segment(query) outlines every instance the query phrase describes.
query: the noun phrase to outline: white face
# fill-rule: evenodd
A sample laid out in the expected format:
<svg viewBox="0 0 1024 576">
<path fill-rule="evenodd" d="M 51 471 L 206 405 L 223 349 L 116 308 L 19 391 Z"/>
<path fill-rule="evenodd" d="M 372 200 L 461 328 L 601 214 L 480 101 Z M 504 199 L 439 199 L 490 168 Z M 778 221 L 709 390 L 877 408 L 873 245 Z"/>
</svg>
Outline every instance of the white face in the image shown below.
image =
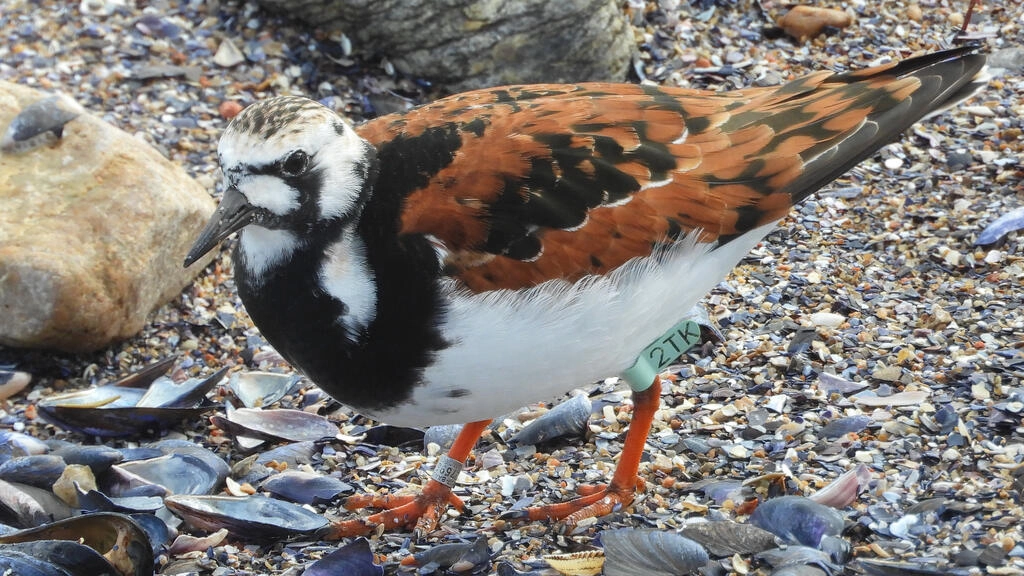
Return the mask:
<svg viewBox="0 0 1024 576">
<path fill-rule="evenodd" d="M 218 151 L 227 186 L 234 186 L 257 210 L 253 225 L 274 229 L 289 229 L 300 233 L 313 227 L 318 222 L 349 216 L 361 204 L 359 196 L 367 177 L 372 149 L 353 129 L 332 111 L 312 101 L 293 97 L 281 97 L 259 102 L 247 108 L 229 125 L 219 143 Z"/>
</svg>

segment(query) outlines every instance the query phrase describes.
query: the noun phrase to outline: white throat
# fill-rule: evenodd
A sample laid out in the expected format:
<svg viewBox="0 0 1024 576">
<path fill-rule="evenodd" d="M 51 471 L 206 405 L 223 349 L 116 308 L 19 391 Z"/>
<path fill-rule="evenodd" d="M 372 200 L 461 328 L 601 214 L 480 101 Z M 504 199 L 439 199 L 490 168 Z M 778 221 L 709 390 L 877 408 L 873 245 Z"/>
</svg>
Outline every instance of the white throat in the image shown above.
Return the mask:
<svg viewBox="0 0 1024 576">
<path fill-rule="evenodd" d="M 241 264 L 249 271 L 254 283 L 259 284 L 266 271 L 289 258 L 299 246 L 300 242 L 294 233 L 286 230 L 274 230 L 255 225 L 249 225 L 240 232 L 239 239 L 239 252 L 243 261 Z"/>
<path fill-rule="evenodd" d="M 324 291 L 345 304 L 346 312 L 341 318 L 351 338 L 356 339 L 360 330 L 369 326 L 376 316 L 377 290 L 374 274 L 367 261 L 365 245 L 359 236 L 353 233 L 347 233 L 327 249 L 319 275 L 319 283 Z"/>
</svg>

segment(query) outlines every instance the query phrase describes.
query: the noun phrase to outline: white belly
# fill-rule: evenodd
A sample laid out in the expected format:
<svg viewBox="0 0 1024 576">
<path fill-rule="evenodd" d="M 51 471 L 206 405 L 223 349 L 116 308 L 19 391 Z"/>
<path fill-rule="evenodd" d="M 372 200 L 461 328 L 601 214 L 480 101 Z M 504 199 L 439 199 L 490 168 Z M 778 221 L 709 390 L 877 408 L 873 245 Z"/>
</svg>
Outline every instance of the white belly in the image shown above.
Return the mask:
<svg viewBox="0 0 1024 576">
<path fill-rule="evenodd" d="M 774 224 L 758 228 L 711 252 L 711 245 L 682 241 L 661 255 L 633 260 L 605 277 L 588 277 L 574 284 L 554 280 L 525 291 L 504 290 L 475 295 L 452 285 L 447 286 L 449 311 L 441 328 L 446 339 L 455 344 L 437 354 L 436 361 L 424 371 L 424 384 L 415 389 L 410 403 L 371 416 L 396 425 L 418 426 L 475 421 L 493 418 L 531 403 L 556 399 L 573 389 L 619 373 L 632 365 L 641 351 L 678 321 L 734 268 L 743 257 L 774 228 Z"/>
</svg>

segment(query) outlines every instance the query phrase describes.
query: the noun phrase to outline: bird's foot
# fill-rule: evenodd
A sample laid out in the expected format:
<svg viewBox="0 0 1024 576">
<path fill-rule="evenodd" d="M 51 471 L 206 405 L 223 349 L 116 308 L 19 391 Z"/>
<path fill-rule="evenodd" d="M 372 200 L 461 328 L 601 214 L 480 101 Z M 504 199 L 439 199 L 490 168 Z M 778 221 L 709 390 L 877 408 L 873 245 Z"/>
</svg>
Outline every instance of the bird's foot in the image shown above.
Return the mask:
<svg viewBox="0 0 1024 576">
<path fill-rule="evenodd" d="M 358 495 L 350 497 L 344 502 L 344 507 L 349 510 L 357 510 L 365 508 L 376 508 L 384 510 L 364 518 L 336 521 L 330 526 L 326 538 L 337 539 L 368 535 L 380 526 L 387 530 L 402 528 L 411 528 L 418 536 L 434 531 L 449 505 L 461 511 L 464 505 L 460 498 L 454 495 L 449 487 L 435 480 L 431 479 L 419 494 L 378 496 L 372 495 Z"/>
<path fill-rule="evenodd" d="M 569 501 L 533 507 L 507 512 L 501 515 L 503 519 L 536 521 L 545 520 L 561 520 L 566 532 L 571 533 L 583 520 L 604 516 L 629 506 L 633 501 L 637 492 L 644 488 L 644 480 L 635 476 L 635 481 L 629 486 L 619 486 L 615 484 L 581 486 L 578 490 L 580 496 Z"/>
</svg>

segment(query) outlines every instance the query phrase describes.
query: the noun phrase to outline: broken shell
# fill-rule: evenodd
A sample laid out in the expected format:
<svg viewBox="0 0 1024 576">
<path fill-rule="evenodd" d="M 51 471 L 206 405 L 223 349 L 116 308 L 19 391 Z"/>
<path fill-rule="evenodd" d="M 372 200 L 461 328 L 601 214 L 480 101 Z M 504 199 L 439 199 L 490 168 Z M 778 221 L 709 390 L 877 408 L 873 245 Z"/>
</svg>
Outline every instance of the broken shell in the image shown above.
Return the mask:
<svg viewBox="0 0 1024 576">
<path fill-rule="evenodd" d="M 856 468 L 841 475 L 822 489 L 813 494 L 809 498 L 814 501 L 833 508 L 841 509 L 852 503 L 861 491 L 867 487 L 872 478 L 872 471 L 864 464 L 859 464 Z"/>
<path fill-rule="evenodd" d="M 591 402 L 587 396 L 579 394 L 559 404 L 533 421 L 512 437 L 509 441 L 524 445 L 533 445 L 564 436 L 576 436 L 584 434 L 591 412 Z"/>
<path fill-rule="evenodd" d="M 862 415 L 857 415 L 853 416 L 840 418 L 831 421 L 823 427 L 820 434 L 822 438 L 829 439 L 838 438 L 851 433 L 858 433 L 867 427 L 873 420 L 870 416 Z"/>
<path fill-rule="evenodd" d="M 1011 211 L 999 217 L 987 226 L 978 236 L 975 245 L 990 245 L 998 242 L 1011 232 L 1024 229 L 1024 205 Z"/>
<path fill-rule="evenodd" d="M 265 372 L 236 372 L 230 376 L 227 388 L 246 408 L 259 408 L 272 405 L 293 390 L 302 377 L 293 375 Z"/>
<path fill-rule="evenodd" d="M 65 125 L 83 112 L 82 107 L 69 97 L 62 94 L 57 94 L 38 101 L 23 108 L 7 128 L 0 142 L 0 151 L 22 153 L 56 141 L 62 136 Z"/>
<path fill-rule="evenodd" d="M 308 566 L 303 572 L 303 576 L 333 576 L 337 575 L 354 576 L 383 576 L 384 568 L 374 563 L 375 558 L 368 541 L 364 538 L 357 539 L 315 562 Z"/>
<path fill-rule="evenodd" d="M 601 532 L 601 541 L 604 547 L 606 558 L 604 569 L 605 576 L 672 576 L 693 572 L 709 563 L 709 556 L 703 547 L 695 541 L 673 532 L 654 530 L 623 528 Z"/>
<path fill-rule="evenodd" d="M 601 550 L 589 550 L 558 554 L 547 555 L 542 558 L 553 568 L 565 576 L 593 576 L 601 573 L 605 560 L 605 553 Z"/>
<path fill-rule="evenodd" d="M 760 504 L 750 517 L 751 523 L 774 534 L 790 544 L 795 544 L 818 548 L 826 536 L 839 536 L 844 527 L 844 518 L 838 511 L 803 496 L 784 496 L 769 500 Z"/>
<path fill-rule="evenodd" d="M 173 495 L 165 498 L 165 504 L 169 510 L 186 521 L 192 527 L 212 532 L 225 528 L 236 538 L 272 540 L 313 533 L 326 527 L 329 523 L 325 518 L 298 505 L 262 496 L 241 497 Z"/>
</svg>

